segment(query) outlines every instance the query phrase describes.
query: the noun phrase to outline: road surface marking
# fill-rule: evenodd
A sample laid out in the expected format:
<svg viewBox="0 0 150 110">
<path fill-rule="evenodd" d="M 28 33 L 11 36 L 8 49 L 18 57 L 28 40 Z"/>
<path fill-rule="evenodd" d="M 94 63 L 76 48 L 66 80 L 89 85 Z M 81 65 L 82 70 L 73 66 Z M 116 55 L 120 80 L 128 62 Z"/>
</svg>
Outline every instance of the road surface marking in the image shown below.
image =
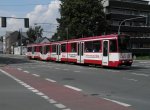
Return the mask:
<svg viewBox="0 0 150 110">
<path fill-rule="evenodd" d="M 40 77 L 40 75 L 35 74 L 31 74 L 37 77 Z"/>
<path fill-rule="evenodd" d="M 64 71 L 68 71 L 70 69 L 63 69 Z"/>
<path fill-rule="evenodd" d="M 72 110 L 69 108 L 65 108 L 67 109 L 61 109 L 64 110 Z"/>
<path fill-rule="evenodd" d="M 145 74 L 135 73 L 129 73 L 135 75 L 148 77 L 150 75 Z"/>
<path fill-rule="evenodd" d="M 147 62 L 138 62 L 144 64 L 149 63 Z"/>
<path fill-rule="evenodd" d="M 23 85 L 27 88 L 32 87 L 28 85 L 27 85 Z"/>
<path fill-rule="evenodd" d="M 17 68 L 19 70 L 23 70 L 21 68 Z"/>
<path fill-rule="evenodd" d="M 67 107 L 62 104 L 54 104 L 56 107 L 62 109 Z"/>
<path fill-rule="evenodd" d="M 47 100 L 50 101 L 48 102 L 52 104 L 57 103 L 55 100 L 51 99 Z"/>
<path fill-rule="evenodd" d="M 134 79 L 124 78 L 123 79 L 136 82 L 139 80 Z"/>
<path fill-rule="evenodd" d="M 40 92 L 36 89 L 32 89 L 34 90 L 30 90 L 35 93 Z"/>
<path fill-rule="evenodd" d="M 45 95 L 41 92 L 37 92 L 36 94 L 41 96 Z"/>
<path fill-rule="evenodd" d="M 77 91 L 81 91 L 83 90 L 72 86 L 67 85 L 63 85 L 66 87 Z"/>
<path fill-rule="evenodd" d="M 79 73 L 81 71 L 73 71 L 77 73 L 78 72 Z"/>
<path fill-rule="evenodd" d="M 109 99 L 105 98 L 102 99 L 104 99 L 118 104 L 126 107 L 130 107 L 132 105 L 128 104 L 114 100 Z"/>
<path fill-rule="evenodd" d="M 35 88 L 31 87 L 26 88 L 30 90 L 35 90 Z"/>
<path fill-rule="evenodd" d="M 54 83 L 55 82 L 57 81 L 47 78 L 44 79 L 46 80 Z"/>
<path fill-rule="evenodd" d="M 54 68 L 58 70 L 61 68 Z"/>
<path fill-rule="evenodd" d="M 48 100 L 49 98 L 49 97 L 45 95 L 41 97 L 45 98 L 44 99 Z"/>
<path fill-rule="evenodd" d="M 7 76 L 13 79 L 22 85 L 26 86 L 26 88 L 27 88 L 36 94 L 42 97 L 47 100 L 48 100 L 49 103 L 54 104 L 54 107 L 55 105 L 58 109 L 59 108 L 66 110 L 63 108 L 66 108 L 66 106 L 62 104 L 55 104 L 58 103 L 54 100 L 53 99 L 49 99 L 49 97 L 44 94 L 41 92 L 40 92 L 32 87 L 28 85 L 22 81 L 11 75 L 5 71 L 4 72 L 1 68 L 0 71 L 1 72 Z M 68 110 L 72 110 L 70 109 L 65 109 Z M 35 75 L 36 75 L 36 74 L 35 73 Z"/>
<path fill-rule="evenodd" d="M 113 70 L 106 70 L 109 72 L 119 72 L 121 71 Z"/>
<path fill-rule="evenodd" d="M 22 72 L 29 73 L 29 71 L 28 71 L 24 71 Z"/>
</svg>

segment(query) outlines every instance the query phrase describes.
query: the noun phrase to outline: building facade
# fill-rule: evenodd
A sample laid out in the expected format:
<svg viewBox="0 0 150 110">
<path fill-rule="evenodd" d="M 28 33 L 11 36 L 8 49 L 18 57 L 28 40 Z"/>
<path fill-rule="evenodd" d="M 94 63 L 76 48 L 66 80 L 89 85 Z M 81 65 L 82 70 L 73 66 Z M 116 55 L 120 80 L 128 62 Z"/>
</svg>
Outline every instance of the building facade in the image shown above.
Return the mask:
<svg viewBox="0 0 150 110">
<path fill-rule="evenodd" d="M 108 28 L 106 33 L 118 33 L 119 25 L 120 27 L 120 33 L 122 33 L 130 35 L 131 37 L 132 50 L 133 54 L 142 55 L 150 55 L 150 18 L 149 20 L 150 12 L 150 6 L 148 1 L 140 0 L 103 0 L 104 12 L 106 13 L 106 17 L 108 25 Z"/>
</svg>

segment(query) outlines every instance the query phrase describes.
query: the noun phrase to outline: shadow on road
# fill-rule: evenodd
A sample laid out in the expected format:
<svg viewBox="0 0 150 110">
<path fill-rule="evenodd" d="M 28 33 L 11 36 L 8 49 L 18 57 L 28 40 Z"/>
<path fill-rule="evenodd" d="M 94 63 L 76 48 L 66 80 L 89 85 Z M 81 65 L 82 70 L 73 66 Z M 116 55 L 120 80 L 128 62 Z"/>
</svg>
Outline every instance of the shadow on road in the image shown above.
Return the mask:
<svg viewBox="0 0 150 110">
<path fill-rule="evenodd" d="M 12 64 L 26 63 L 30 63 L 32 62 L 26 59 L 28 58 L 25 57 L 21 58 L 23 57 L 18 58 L 20 57 L 16 58 L 15 58 L 7 56 L 1 56 L 0 54 L 0 66 Z"/>
</svg>

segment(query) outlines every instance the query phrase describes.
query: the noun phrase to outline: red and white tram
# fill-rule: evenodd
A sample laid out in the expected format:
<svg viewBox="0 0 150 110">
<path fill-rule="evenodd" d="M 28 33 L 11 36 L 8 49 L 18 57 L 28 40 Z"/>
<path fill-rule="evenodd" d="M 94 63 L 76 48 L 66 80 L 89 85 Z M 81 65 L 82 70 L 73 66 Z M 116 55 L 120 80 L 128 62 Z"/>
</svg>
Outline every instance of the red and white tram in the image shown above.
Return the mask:
<svg viewBox="0 0 150 110">
<path fill-rule="evenodd" d="M 129 36 L 125 35 L 121 35 L 114 34 L 110 35 L 107 35 L 91 37 L 83 38 L 76 39 L 63 41 L 46 43 L 40 44 L 32 44 L 27 46 L 28 50 L 27 55 L 28 57 L 33 59 L 48 60 L 64 62 L 71 62 L 85 64 L 94 64 L 111 67 L 118 67 L 123 65 L 130 66 L 132 65 L 132 54 L 130 51 L 130 40 Z"/>
</svg>

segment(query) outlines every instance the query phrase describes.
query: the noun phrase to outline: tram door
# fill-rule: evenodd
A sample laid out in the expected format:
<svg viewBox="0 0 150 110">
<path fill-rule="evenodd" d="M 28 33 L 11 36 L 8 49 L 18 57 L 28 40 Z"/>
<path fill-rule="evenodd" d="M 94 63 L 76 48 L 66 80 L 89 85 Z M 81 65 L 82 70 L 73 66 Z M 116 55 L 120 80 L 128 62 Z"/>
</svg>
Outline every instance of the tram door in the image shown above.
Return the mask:
<svg viewBox="0 0 150 110">
<path fill-rule="evenodd" d="M 78 53 L 77 58 L 77 63 L 84 63 L 83 52 L 84 54 L 84 43 L 83 42 L 79 42 L 78 44 L 77 42 L 77 55 Z"/>
<path fill-rule="evenodd" d="M 61 61 L 60 54 L 61 56 L 61 46 L 62 45 L 58 44 L 56 46 L 56 61 Z"/>
<path fill-rule="evenodd" d="M 108 48 L 109 46 L 109 40 L 103 40 L 103 54 L 102 61 L 102 65 L 107 66 L 108 66 L 109 58 Z"/>
</svg>

